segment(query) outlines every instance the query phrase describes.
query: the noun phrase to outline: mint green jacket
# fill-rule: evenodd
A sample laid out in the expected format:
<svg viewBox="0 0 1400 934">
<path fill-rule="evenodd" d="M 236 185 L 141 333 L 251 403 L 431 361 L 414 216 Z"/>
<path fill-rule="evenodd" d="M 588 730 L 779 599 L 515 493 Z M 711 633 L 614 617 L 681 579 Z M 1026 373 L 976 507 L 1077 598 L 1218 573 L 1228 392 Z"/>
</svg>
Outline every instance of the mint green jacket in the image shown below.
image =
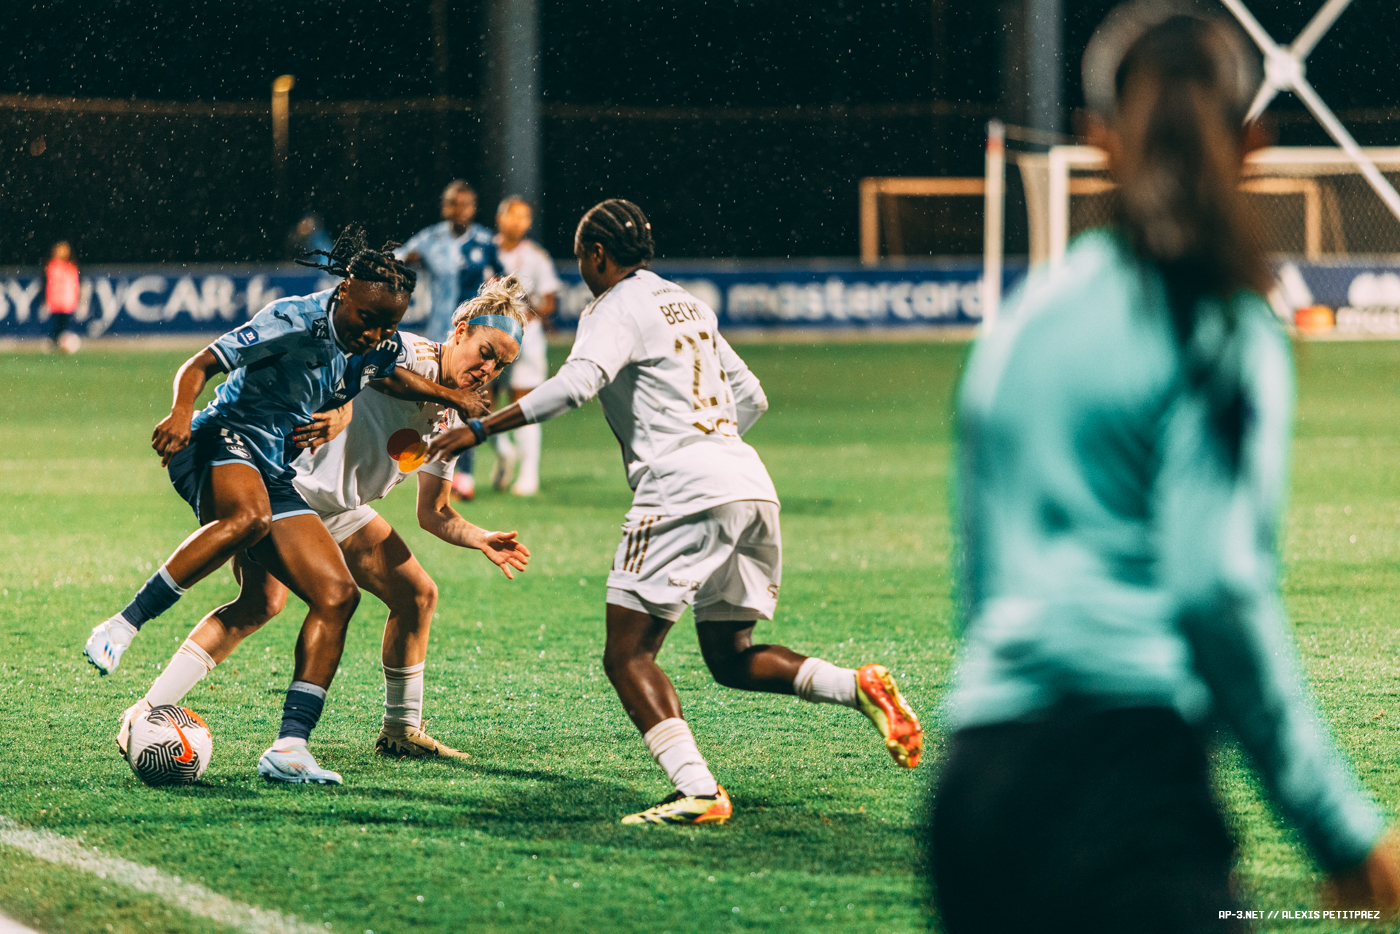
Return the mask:
<svg viewBox="0 0 1400 934">
<path fill-rule="evenodd" d="M 1054 708 L 1170 707 L 1192 723 L 1221 720 L 1238 735 L 1275 799 L 1326 868 L 1353 866 L 1366 856 L 1382 830 L 1382 818 L 1340 755 L 1305 686 L 1286 625 L 1278 588 L 1277 534 L 1286 488 L 1294 383 L 1287 339 L 1266 301 L 1246 291 L 1233 297 L 1234 329 L 1220 325 L 1222 315 L 1205 316 L 1185 349 L 1174 334 L 1162 280 L 1110 229 L 1077 237 L 1058 272 L 1032 274 L 992 333 L 978 342 L 961 384 L 958 413 L 964 639 L 948 710 L 954 729 L 1034 718 Z M 1222 419 L 1243 429 L 1218 429 Z"/>
</svg>

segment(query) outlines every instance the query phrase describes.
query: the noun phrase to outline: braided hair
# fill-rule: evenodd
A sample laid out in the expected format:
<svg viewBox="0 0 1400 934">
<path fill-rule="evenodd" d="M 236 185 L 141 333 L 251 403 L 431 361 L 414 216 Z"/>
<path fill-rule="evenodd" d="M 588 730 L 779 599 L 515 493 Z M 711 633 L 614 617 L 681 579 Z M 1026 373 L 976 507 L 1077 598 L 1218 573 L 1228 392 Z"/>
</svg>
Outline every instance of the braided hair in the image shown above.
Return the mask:
<svg viewBox="0 0 1400 934">
<path fill-rule="evenodd" d="M 416 272 L 396 257 L 391 251 L 400 244 L 389 241 L 378 251 L 368 247 L 366 231 L 360 224 L 350 224 L 341 232 L 331 251 L 316 250 L 307 253 L 307 257 L 322 256 L 328 261 L 322 263 L 298 259 L 297 264 L 322 270 L 337 277 L 381 284 L 391 293 L 412 293 L 416 284 Z"/>
<path fill-rule="evenodd" d="M 634 203 L 621 199 L 610 199 L 599 203 L 587 211 L 580 221 L 576 232 L 574 245 L 576 256 L 586 244 L 599 243 L 617 263 L 623 266 L 644 265 L 654 257 L 655 249 L 650 225 L 641 209 Z"/>
</svg>

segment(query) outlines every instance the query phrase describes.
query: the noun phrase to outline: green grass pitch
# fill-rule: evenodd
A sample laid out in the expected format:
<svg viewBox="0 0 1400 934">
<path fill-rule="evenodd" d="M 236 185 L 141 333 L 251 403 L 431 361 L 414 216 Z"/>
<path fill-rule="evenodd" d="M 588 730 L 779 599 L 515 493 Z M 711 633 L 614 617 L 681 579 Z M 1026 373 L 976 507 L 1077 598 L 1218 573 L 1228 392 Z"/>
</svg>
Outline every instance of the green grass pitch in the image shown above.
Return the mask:
<svg viewBox="0 0 1400 934">
<path fill-rule="evenodd" d="M 79 654 L 89 626 L 119 608 L 194 525 L 148 447 L 151 428 L 168 410 L 171 376 L 184 354 L 92 349 L 72 358 L 0 354 L 0 762 L 0 816 L 82 841 L 242 901 L 346 932 L 797 931 L 914 932 L 928 927 L 918 867 L 922 814 L 943 741 L 934 728 L 918 771 L 896 770 L 866 721 L 850 710 L 719 689 L 707 677 L 686 617 L 661 656 L 713 769 L 734 796 L 735 817 L 726 827 L 623 828 L 617 818 L 669 792 L 600 670 L 604 581 L 629 497 L 613 439 L 595 405 L 545 426 L 544 492 L 532 502 L 486 492 L 463 512 L 482 527 L 518 529 L 535 554 L 530 571 L 511 584 L 477 555 L 448 547 L 416 529 L 410 488 L 380 504 L 440 585 L 424 706 L 434 734 L 472 754 L 466 763 L 384 761 L 371 752 L 380 717 L 382 605 L 365 596 L 313 747 L 323 763 L 346 774 L 343 788 L 266 786 L 255 774 L 256 757 L 275 735 L 302 608 L 295 602 L 186 699 L 214 731 L 215 759 L 201 784 L 179 790 L 142 787 L 112 746 L 116 716 L 140 694 L 200 616 L 235 592 L 226 571 L 197 586 L 170 614 L 148 625 L 113 677 L 98 679 Z M 931 728 L 955 649 L 949 506 L 952 394 L 966 346 L 934 343 L 769 344 L 739 348 L 764 382 L 773 408 L 750 434 L 782 494 L 786 573 L 778 617 L 760 635 L 847 666 L 874 660 L 890 666 Z M 1285 595 L 1313 687 L 1364 780 L 1389 812 L 1397 805 L 1397 563 L 1400 552 L 1400 343 L 1310 345 L 1299 348 L 1300 402 L 1285 555 Z M 0 909 L 47 932 L 184 932 L 225 930 L 140 893 L 0 845 Z M 1244 906 L 1268 911 L 1320 908 L 1313 868 L 1228 744 L 1218 753 L 1220 789 L 1240 835 Z M 1347 931 L 1331 922 L 1287 922 L 1264 930 Z"/>
</svg>

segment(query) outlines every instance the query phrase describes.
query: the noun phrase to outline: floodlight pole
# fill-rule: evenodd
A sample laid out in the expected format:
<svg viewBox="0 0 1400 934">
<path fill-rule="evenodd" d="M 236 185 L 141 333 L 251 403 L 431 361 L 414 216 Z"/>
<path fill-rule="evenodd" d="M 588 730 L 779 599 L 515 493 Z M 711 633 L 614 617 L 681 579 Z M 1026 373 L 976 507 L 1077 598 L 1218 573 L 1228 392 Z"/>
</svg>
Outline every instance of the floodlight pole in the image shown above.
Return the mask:
<svg viewBox="0 0 1400 934">
<path fill-rule="evenodd" d="M 1249 34 L 1265 56 L 1265 78 L 1247 116 L 1246 121 L 1256 119 L 1280 91 L 1289 90 L 1296 94 L 1343 151 L 1356 163 L 1362 174 L 1396 218 L 1400 221 L 1400 195 L 1363 151 L 1306 79 L 1304 59 L 1353 0 L 1328 0 L 1287 50 L 1277 45 L 1240 0 L 1221 0 Z"/>
<path fill-rule="evenodd" d="M 282 75 L 272 81 L 271 115 L 274 155 L 274 173 L 276 178 L 278 207 L 284 214 L 287 210 L 288 188 L 287 166 L 289 142 L 289 92 L 294 86 L 295 80 L 293 75 Z"/>
</svg>

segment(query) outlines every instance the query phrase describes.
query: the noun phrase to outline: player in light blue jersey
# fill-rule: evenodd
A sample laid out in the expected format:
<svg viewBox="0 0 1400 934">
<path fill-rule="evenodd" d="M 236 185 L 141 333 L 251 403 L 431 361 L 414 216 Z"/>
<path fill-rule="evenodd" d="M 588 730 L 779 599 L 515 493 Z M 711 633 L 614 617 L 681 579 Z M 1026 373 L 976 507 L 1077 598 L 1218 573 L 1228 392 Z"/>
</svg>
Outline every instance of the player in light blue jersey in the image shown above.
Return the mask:
<svg viewBox="0 0 1400 934">
<path fill-rule="evenodd" d="M 177 491 L 193 508 L 202 526 L 181 545 L 124 610 L 95 627 L 83 652 L 104 675 L 113 672 L 142 624 L 168 610 L 186 590 L 234 557 L 236 577 L 242 560 L 255 561 L 297 593 L 308 605 L 278 742 L 263 756 L 258 769 L 265 777 L 285 781 L 340 781 L 335 773 L 320 769 L 305 747 L 338 664 L 348 622 L 360 595 L 335 542 L 293 486 L 291 432 L 314 421 L 323 409 L 339 407 L 369 383 L 393 395 L 473 410 L 466 396 L 394 367 L 400 349 L 395 334 L 415 283 L 415 274 L 387 252 L 368 249 L 362 229 L 343 233 L 323 268 L 346 279 L 337 288 L 312 295 L 278 300 L 186 362 L 177 375 L 172 413 L 156 427 L 152 441 Z M 193 405 L 209 379 L 222 371 L 230 374 L 208 407 L 196 414 Z"/>
<path fill-rule="evenodd" d="M 424 270 L 428 274 L 431 298 L 430 313 L 421 333 L 434 342 L 445 343 L 453 332 L 452 318 L 461 301 L 471 300 L 483 284 L 500 272 L 492 230 L 474 221 L 477 210 L 477 195 L 467 182 L 459 179 L 448 183 L 442 194 L 442 221 L 421 230 L 395 251 L 397 257 Z M 473 467 L 474 451 L 469 449 L 459 457 L 452 484 L 453 496 L 470 501 L 474 495 Z"/>
</svg>

